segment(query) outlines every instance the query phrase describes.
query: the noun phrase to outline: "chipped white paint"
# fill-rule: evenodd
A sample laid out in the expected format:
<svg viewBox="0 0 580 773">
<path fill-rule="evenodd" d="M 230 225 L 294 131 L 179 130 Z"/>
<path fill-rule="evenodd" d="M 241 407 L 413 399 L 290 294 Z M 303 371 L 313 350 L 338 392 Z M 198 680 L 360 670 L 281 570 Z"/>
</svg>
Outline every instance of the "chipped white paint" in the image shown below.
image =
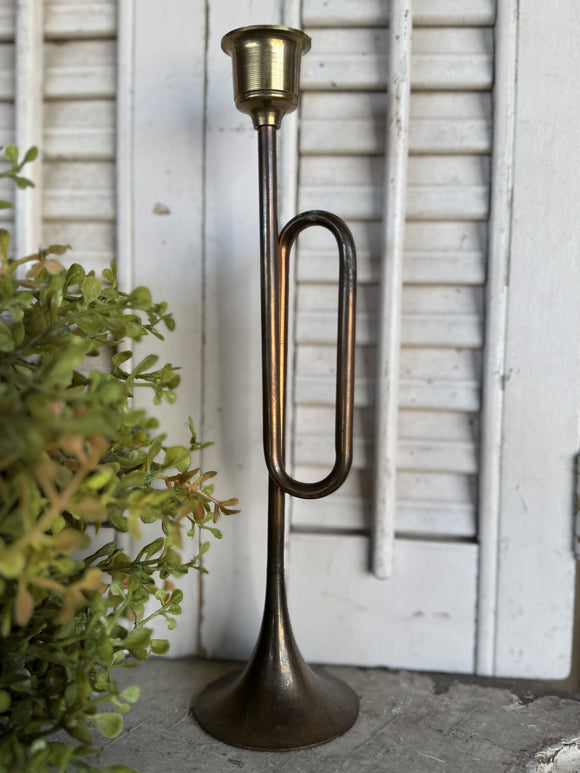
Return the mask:
<svg viewBox="0 0 580 773">
<path fill-rule="evenodd" d="M 42 76 L 43 64 L 43 3 L 39 3 L 34 0 L 22 0 L 17 4 L 16 21 L 16 85 L 15 108 L 15 141 L 22 153 L 33 145 L 42 148 L 42 98 L 43 80 Z M 42 219 L 43 197 L 42 163 L 39 159 L 32 170 L 25 172 L 33 177 L 35 185 L 33 189 L 17 190 L 14 203 L 15 231 L 15 255 L 26 255 L 37 251 L 42 241 Z"/>
<path fill-rule="evenodd" d="M 372 561 L 373 571 L 377 578 L 384 579 L 392 575 L 394 568 L 393 561 L 396 501 L 395 478 L 398 436 L 397 424 L 399 405 L 399 362 L 401 342 L 402 293 L 402 268 L 406 211 L 407 160 L 408 150 L 412 13 L 411 0 L 392 0 L 390 8 L 389 45 L 390 49 L 387 100 L 385 160 L 385 179 L 383 220 L 384 238 L 382 258 L 381 298 L 379 303 L 377 365 L 375 464 L 373 481 L 374 487 L 374 504 Z"/>
<path fill-rule="evenodd" d="M 495 649 L 498 579 L 501 469 L 505 343 L 507 328 L 507 290 L 512 210 L 515 117 L 516 101 L 517 12 L 517 0 L 506 0 L 499 4 L 496 25 L 496 47 L 494 99 L 494 136 L 490 225 L 490 241 L 487 272 L 484 368 L 482 391 L 482 417 L 481 466 L 479 484 L 479 535 L 480 553 L 478 607 L 477 672 L 482 675 L 493 675 L 495 666 Z"/>
<path fill-rule="evenodd" d="M 580 18 L 575 0 L 563 0 L 557 13 L 541 0 L 519 3 L 518 62 L 512 216 L 511 223 L 500 496 L 499 552 L 495 674 L 565 679 L 569 670 L 571 653 L 575 564 L 572 543 L 572 518 L 574 462 L 578 449 L 580 374 L 579 340 L 580 226 L 576 205 L 580 197 L 580 158 L 577 151 L 577 127 L 580 122 L 580 102 L 567 74 L 580 70 Z"/>
<path fill-rule="evenodd" d="M 474 87 L 479 90 L 489 89 L 492 85 L 493 75 L 492 33 L 490 28 L 440 28 L 424 27 L 413 30 L 413 53 L 411 57 L 411 86 L 418 90 L 468 90 Z M 348 27 L 331 29 L 322 28 L 315 31 L 317 43 L 303 63 L 303 80 L 305 87 L 320 90 L 378 90 L 387 86 L 390 33 L 388 29 L 380 28 Z"/>
<path fill-rule="evenodd" d="M 120 39 L 127 48 L 121 55 L 122 70 L 120 74 L 127 92 L 119 103 L 122 121 L 119 152 L 132 154 L 132 158 L 122 157 L 119 175 L 123 198 L 120 246 L 123 250 L 123 282 L 150 286 L 156 299 L 167 301 L 176 323 L 177 335 L 168 335 L 162 343 L 154 340 L 135 345 L 135 358 L 151 353 L 159 354 L 160 361 L 179 365 L 183 388 L 175 406 L 149 406 L 161 423 L 170 443 L 189 443 L 187 416 L 191 415 L 197 429 L 201 430 L 203 292 L 204 146 L 205 6 L 202 0 L 168 0 L 144 3 L 121 0 L 121 22 L 127 26 Z M 173 656 L 195 652 L 198 646 L 199 596 L 198 575 L 190 575 L 180 580 L 190 602 L 184 608 L 178 632 L 171 640 Z M 198 548 L 192 539 L 185 548 L 184 557 L 191 558 Z M 166 214 L 161 216 L 154 211 L 157 203 L 164 204 Z M 149 396 L 138 395 L 137 401 L 150 401 Z"/>
<path fill-rule="evenodd" d="M 44 0 L 46 21 L 45 22 L 45 34 L 47 38 L 74 39 L 96 37 L 106 35 L 115 37 L 117 29 L 117 4 L 122 15 L 124 13 L 123 6 L 127 4 L 127 0 L 88 0 Z"/>
<path fill-rule="evenodd" d="M 575 551 L 576 559 L 580 561 L 580 452 L 576 455 L 575 466 L 575 494 L 576 498 L 575 505 Z"/>
<path fill-rule="evenodd" d="M 380 26 L 388 26 L 391 3 L 381 0 L 359 0 L 355 3 L 350 0 L 303 0 L 303 18 L 304 24 L 317 27 Z M 435 3 L 430 0 L 413 0 L 413 14 L 416 26 L 446 26 L 450 27 L 492 25 L 494 20 L 495 0 L 439 0 Z"/>
<path fill-rule="evenodd" d="M 134 286 L 134 215 L 133 211 L 134 197 L 133 183 L 134 175 L 134 123 L 135 53 L 135 0 L 120 0 L 118 7 L 117 101 L 116 106 L 116 165 L 117 217 L 116 240 L 119 282 L 122 288 L 129 290 Z"/>
<path fill-rule="evenodd" d="M 556 97 L 562 82 L 541 67 L 557 44 L 569 72 L 579 30 L 560 27 L 538 0 L 522 5 L 527 34 L 520 38 L 519 82 L 526 84 L 515 120 L 521 143 L 514 170 L 514 201 L 520 208 L 514 227 L 506 338 L 504 441 L 507 455 L 492 483 L 499 486 L 499 540 L 486 514 L 481 531 L 489 580 L 479 586 L 473 473 L 477 470 L 482 342 L 495 340 L 491 360 L 501 354 L 501 327 L 483 330 L 480 297 L 486 274 L 489 169 L 486 158 L 491 149 L 492 0 L 415 2 L 413 85 L 409 111 L 409 150 L 403 282 L 398 414 L 396 527 L 401 539 L 398 572 L 385 584 L 368 573 L 369 488 L 374 389 L 372 344 L 376 341 L 376 284 L 379 278 L 384 177 L 375 157 L 383 152 L 388 3 L 304 0 L 304 23 L 311 26 L 313 49 L 304 60 L 304 124 L 289 115 L 281 145 L 282 220 L 294 214 L 297 185 L 300 207 L 328 208 L 350 219 L 360 258 L 360 328 L 356 402 L 357 461 L 338 497 L 317 503 L 295 502 L 289 580 L 294 625 L 307 658 L 473 671 L 478 608 L 488 617 L 480 636 L 478 668 L 508 675 L 563 669 L 569 648 L 571 427 L 577 426 L 572 400 L 530 356 L 529 329 L 551 369 L 572 386 L 578 378 L 558 332 L 579 327 L 565 291 L 577 281 L 577 264 L 561 234 L 574 232 L 565 216 L 578 173 L 563 187 L 546 160 L 557 168 L 559 142 L 547 143 L 544 116 L 528 99 L 530 76 L 542 101 L 561 118 L 548 124 L 565 141 L 579 120 L 567 120 Z M 201 635 L 196 641 L 197 592 L 176 640 L 176 653 L 190 652 L 200 644 L 211 655 L 244 657 L 255 641 L 262 606 L 265 559 L 266 480 L 261 439 L 256 138 L 249 121 L 232 106 L 231 61 L 220 51 L 219 40 L 231 27 L 267 21 L 301 26 L 297 2 L 212 0 L 206 5 L 182 1 L 139 3 L 120 0 L 121 58 L 115 66 L 111 2 L 86 3 L 52 0 L 44 4 L 47 19 L 45 143 L 48 163 L 44 241 L 62 241 L 61 217 L 67 216 L 67 239 L 76 245 L 75 255 L 97 267 L 114 253 L 115 227 L 109 197 L 120 192 L 119 246 L 124 256 L 123 282 L 148 282 L 177 309 L 178 329 L 161 354 L 185 366 L 180 412 L 204 415 L 203 436 L 217 443 L 205 453 L 204 466 L 219 468 L 222 491 L 241 496 L 244 514 L 227 522 L 225 541 L 208 555 L 209 578 L 202 588 Z M 308 474 L 324 449 L 335 328 L 326 284 L 335 281 L 336 255 L 315 228 L 302 239 L 297 263 L 295 423 L 297 475 Z M 13 46 L 0 30 L 0 94 L 12 99 Z M 527 201 L 529 158 L 543 165 L 541 179 L 549 191 L 541 211 Z M 520 430 L 531 424 L 548 441 L 539 467 L 532 457 L 537 451 Z M 487 299 L 501 311 L 501 263 L 495 258 Z M 494 125 L 496 165 L 491 176 L 495 213 L 502 212 L 498 190 L 510 182 L 497 178 L 499 129 Z M 114 129 L 112 99 L 119 90 L 119 166 L 113 171 Z M 501 255 L 506 233 L 501 224 L 492 226 L 491 255 Z M 542 263 L 533 273 L 534 244 L 522 242 L 526 228 L 542 244 Z M 501 546 L 496 616 L 492 566 L 494 545 Z M 544 315 L 546 275 L 561 303 Z M 164 69 L 179 55 L 183 82 Z M 497 372 L 487 361 L 485 381 L 497 389 Z M 299 126 L 301 164 L 297 181 L 295 143 Z M 484 447 L 493 448 L 493 427 L 486 426 Z M 483 415 L 498 416 L 488 395 Z M 1 106 L 1 121 L 10 124 L 10 109 Z M 189 311 L 205 303 L 203 320 Z M 534 146 L 526 127 L 544 139 Z M 170 213 L 154 215 L 157 202 Z M 534 320 L 525 299 L 534 298 Z M 0 0 L 0 16 L 12 10 Z M 526 517 L 521 498 L 534 512 Z M 506 18 L 511 3 L 497 10 Z"/>
<path fill-rule="evenodd" d="M 428 550 L 417 540 L 398 540 L 395 573 L 387 582 L 378 581 L 368 570 L 368 543 L 363 536 L 294 534 L 291 547 L 290 584 L 290 609 L 297 641 L 312 661 L 338 663 L 354 662 L 366 666 L 388 663 L 391 667 L 459 671 L 473 671 L 474 659 L 476 572 L 477 546 L 440 542 L 432 543 Z"/>
<path fill-rule="evenodd" d="M 580 738 L 573 738 L 568 740 L 564 739 L 559 744 L 554 744 L 543 749 L 535 755 L 535 759 L 529 762 L 526 768 L 526 773 L 577 773 L 580 769 Z"/>
</svg>

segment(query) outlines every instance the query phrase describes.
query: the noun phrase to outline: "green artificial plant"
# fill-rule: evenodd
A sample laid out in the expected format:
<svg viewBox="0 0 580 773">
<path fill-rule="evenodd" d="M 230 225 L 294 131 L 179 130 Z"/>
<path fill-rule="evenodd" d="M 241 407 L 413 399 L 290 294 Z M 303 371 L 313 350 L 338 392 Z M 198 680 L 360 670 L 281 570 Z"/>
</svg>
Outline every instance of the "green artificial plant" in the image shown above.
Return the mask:
<svg viewBox="0 0 580 773">
<path fill-rule="evenodd" d="M 179 554 L 184 540 L 208 533 L 222 537 L 214 523 L 221 514 L 230 514 L 237 500 L 218 501 L 207 481 L 216 474 L 192 467 L 192 455 L 201 448 L 189 419 L 191 435 L 188 445 L 169 445 L 148 412 L 131 404 L 137 388 L 153 390 L 154 403 L 174 402 L 179 376 L 172 364 L 160 364 L 154 354 L 135 363 L 130 344 L 151 335 L 162 339 L 160 327 L 175 328 L 165 303 L 155 303 L 145 286 L 124 293 L 117 285 L 114 264 L 99 277 L 75 263 L 64 269 L 58 258 L 69 248 L 55 244 L 26 257 L 11 258 L 9 232 L 0 228 L 0 770 L 32 773 L 91 769 L 94 730 L 111 739 L 122 731 L 122 716 L 139 697 L 139 687 L 117 688 L 114 671 L 168 650 L 168 641 L 152 637 L 151 619 L 162 616 L 170 629 L 175 627 L 183 595 L 171 582 L 192 568 L 204 571 L 200 559 L 210 544 L 201 538 L 198 556 L 185 562 Z M 102 527 L 140 540 L 144 523 L 157 525 L 153 538 L 133 556 L 114 539 L 95 550 L 92 541 Z M 22 167 L 37 156 L 33 148 L 20 160 L 15 145 L 3 150 L 9 165 L 0 175 L 11 178 L 22 189 L 32 183 L 21 175 Z M 90 368 L 91 358 L 110 351 L 111 369 Z M 101 769 L 120 773 L 129 769 L 115 766 Z"/>
</svg>

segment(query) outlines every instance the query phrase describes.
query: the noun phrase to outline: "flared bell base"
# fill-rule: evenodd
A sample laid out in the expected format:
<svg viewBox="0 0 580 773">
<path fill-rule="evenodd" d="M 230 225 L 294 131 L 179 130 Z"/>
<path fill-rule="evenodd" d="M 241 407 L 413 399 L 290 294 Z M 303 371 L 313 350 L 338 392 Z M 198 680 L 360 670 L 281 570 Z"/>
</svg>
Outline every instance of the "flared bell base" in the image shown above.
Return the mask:
<svg viewBox="0 0 580 773">
<path fill-rule="evenodd" d="M 359 699 L 352 689 L 342 681 L 320 669 L 314 670 L 302 662 L 298 670 L 279 679 L 273 681 L 267 677 L 268 666 L 263 670 L 257 663 L 250 661 L 246 668 L 224 676 L 206 687 L 193 702 L 192 711 L 202 728 L 214 737 L 231 745 L 256 750 L 272 750 L 285 751 L 315 746 L 329 741 L 345 733 L 354 723 L 358 715 Z"/>
</svg>

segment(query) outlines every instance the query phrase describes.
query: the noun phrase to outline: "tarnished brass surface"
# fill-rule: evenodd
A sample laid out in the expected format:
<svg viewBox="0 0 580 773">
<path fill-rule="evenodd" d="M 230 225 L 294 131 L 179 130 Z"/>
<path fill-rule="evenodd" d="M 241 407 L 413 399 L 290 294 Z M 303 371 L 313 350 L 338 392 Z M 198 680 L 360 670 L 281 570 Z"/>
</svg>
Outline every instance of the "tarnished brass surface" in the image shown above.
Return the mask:
<svg viewBox="0 0 580 773">
<path fill-rule="evenodd" d="M 233 672 L 212 683 L 202 691 L 193 704 L 193 711 L 201 727 L 215 737 L 235 746 L 261 750 L 287 750 L 314 746 L 339 736 L 351 727 L 358 716 L 359 700 L 353 690 L 342 681 L 322 670 L 314 670 L 305 663 L 294 640 L 288 615 L 283 575 L 283 569 L 271 568 L 268 574 L 265 606 L 261 630 L 254 652 L 245 668 Z M 270 488 L 270 512 L 283 506 L 281 491 L 271 483 Z"/>
<path fill-rule="evenodd" d="M 310 38 L 302 31 L 280 26 L 250 26 L 237 29 L 224 36 L 222 40 L 222 49 L 232 57 L 235 102 L 238 109 L 250 115 L 256 129 L 262 125 L 271 125 L 278 128 L 284 115 L 296 109 L 299 96 L 300 57 L 310 49 Z"/>
<path fill-rule="evenodd" d="M 293 636 L 288 614 L 284 578 L 285 494 L 311 499 L 329 495 L 344 482 L 351 466 L 354 386 L 354 358 L 356 287 L 356 256 L 352 236 L 346 224 L 334 214 L 322 211 L 305 212 L 292 219 L 279 234 L 277 217 L 276 132 L 283 114 L 296 107 L 298 99 L 298 64 L 301 54 L 309 49 L 309 39 L 299 31 L 278 27 L 249 27 L 225 35 L 221 46 L 234 56 L 235 101 L 240 110 L 251 114 L 258 131 L 260 210 L 263 417 L 264 451 L 269 477 L 267 577 L 265 605 L 261 629 L 253 655 L 245 668 L 208 685 L 192 703 L 192 712 L 206 731 L 229 744 L 246 748 L 286 750 L 313 746 L 331 740 L 348 730 L 358 717 L 359 697 L 343 681 L 309 667 L 302 658 Z M 286 471 L 284 453 L 286 437 L 285 414 L 288 335 L 288 279 L 290 250 L 301 231 L 316 224 L 328 229 L 336 238 L 339 256 L 339 290 L 335 438 L 335 464 L 327 476 L 313 484 L 295 480 Z"/>
</svg>

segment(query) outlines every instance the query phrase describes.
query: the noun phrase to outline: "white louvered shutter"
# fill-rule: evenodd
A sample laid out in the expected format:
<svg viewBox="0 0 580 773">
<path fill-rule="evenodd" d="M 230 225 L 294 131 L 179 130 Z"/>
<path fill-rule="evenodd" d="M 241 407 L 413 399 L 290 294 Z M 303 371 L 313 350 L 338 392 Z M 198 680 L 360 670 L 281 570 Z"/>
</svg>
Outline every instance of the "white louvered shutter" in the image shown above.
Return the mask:
<svg viewBox="0 0 580 773">
<path fill-rule="evenodd" d="M 43 132 L 39 144 L 43 150 L 42 186 L 44 191 L 42 213 L 42 244 L 67 243 L 74 247 L 69 255 L 87 269 L 95 269 L 98 274 L 115 257 L 116 215 L 115 157 L 117 61 L 116 41 L 117 31 L 117 0 L 93 2 L 49 0 L 44 3 L 44 55 Z"/>
<path fill-rule="evenodd" d="M 42 244 L 69 243 L 73 248 L 69 259 L 81 261 L 85 267 L 100 270 L 115 256 L 115 114 L 116 92 L 116 0 L 93 2 L 50 0 L 42 2 L 3 0 L 0 4 L 0 128 L 3 145 L 16 142 L 23 151 L 33 143 L 40 148 L 42 158 L 26 170 L 37 186 L 17 196 L 15 212 L 18 249 L 32 251 Z"/>
<path fill-rule="evenodd" d="M 0 144 L 4 147 L 13 141 L 15 121 L 14 112 L 15 86 L 15 28 L 16 20 L 12 0 L 3 0 L 0 5 Z M 12 202 L 14 198 L 14 186 L 3 180 L 0 184 L 0 198 Z M 13 209 L 0 209 L 0 222 L 2 227 L 11 230 L 13 221 Z"/>
<path fill-rule="evenodd" d="M 207 554 L 208 577 L 201 578 L 199 647 L 208 656 L 245 658 L 256 641 L 263 601 L 267 491 L 261 437 L 257 179 L 256 137 L 248 119 L 233 108 L 230 62 L 220 49 L 221 35 L 238 26 L 276 22 L 303 27 L 312 37 L 312 50 L 303 58 L 303 96 L 299 114 L 286 117 L 280 135 L 281 223 L 300 210 L 325 207 L 348 220 L 360 253 L 354 468 L 342 489 L 326 501 L 292 501 L 288 572 L 292 622 L 299 644 L 308 660 L 526 676 L 564 676 L 569 658 L 573 568 L 568 479 L 577 445 L 577 360 L 551 342 L 580 325 L 567 280 L 577 279 L 577 265 L 568 249 L 565 272 L 552 249 L 549 222 L 555 220 L 564 234 L 571 228 L 569 191 L 578 189 L 572 174 L 564 180 L 557 148 L 573 148 L 571 125 L 563 116 L 571 95 L 548 79 L 534 57 L 540 28 L 545 57 L 565 24 L 536 0 L 517 15 L 515 2 L 414 0 L 407 175 L 400 286 L 386 287 L 403 311 L 390 389 L 397 399 L 387 467 L 394 490 L 393 568 L 389 579 L 377 579 L 371 569 L 377 424 L 377 331 L 385 313 L 378 303 L 388 255 L 384 255 L 386 118 L 390 3 L 384 2 L 262 2 L 213 0 L 209 5 L 205 95 L 204 342 L 203 436 L 217 441 L 206 461 L 240 497 L 243 515 L 226 523 L 224 543 Z M 309 229 L 300 239 L 292 295 L 292 459 L 297 477 L 317 479 L 332 460 L 337 250 L 321 229 Z M 537 195 L 527 165 L 541 158 L 550 189 Z M 562 303 L 549 302 L 552 315 L 536 313 L 546 305 L 540 278 L 547 267 L 548 283 Z M 550 113 L 533 105 L 533 93 L 560 116 L 557 142 L 551 143 Z M 571 32 L 562 44 L 563 65 L 573 69 L 576 48 Z M 530 425 L 541 446 L 526 435 Z M 548 213 L 543 220 L 536 199 Z"/>
<path fill-rule="evenodd" d="M 400 340 L 395 465 L 391 472 L 396 492 L 394 578 L 380 583 L 370 573 L 369 541 L 374 503 L 373 471 L 377 422 L 375 407 L 378 387 L 377 336 L 384 242 L 385 196 L 385 149 L 389 32 L 385 4 L 333 4 L 304 0 L 303 23 L 313 40 L 312 54 L 304 60 L 300 145 L 300 209 L 315 207 L 336 211 L 348 221 L 358 246 L 359 274 L 354 469 L 343 489 L 317 504 L 297 501 L 293 504 L 291 592 L 303 600 L 315 581 L 316 555 L 329 556 L 321 594 L 308 595 L 314 616 L 330 620 L 339 627 L 328 639 L 321 639 L 303 617 L 296 629 L 314 659 L 349 660 L 348 649 L 355 650 L 358 663 L 473 670 L 477 563 L 477 493 L 485 270 L 490 190 L 492 52 L 494 9 L 489 3 L 418 5 L 412 34 L 409 150 L 403 243 Z M 294 401 L 297 435 L 294 459 L 299 475 L 310 476 L 331 459 L 336 258 L 323 235 L 312 230 L 301 241 L 296 293 L 296 380 Z M 338 635 L 350 609 L 349 637 Z M 379 634 L 382 619 L 391 632 L 387 641 Z M 350 633 L 359 630 L 354 646 Z"/>
<path fill-rule="evenodd" d="M 174 639 L 173 653 L 245 659 L 256 641 L 262 607 L 266 561 L 267 477 L 262 452 L 258 210 L 256 133 L 232 102 L 231 61 L 220 49 L 220 37 L 234 27 L 267 22 L 303 26 L 312 38 L 312 50 L 303 60 L 303 97 L 300 112 L 285 118 L 280 136 L 281 221 L 303 208 L 326 208 L 348 220 L 360 253 L 354 468 L 344 487 L 328 500 L 292 502 L 288 573 L 293 628 L 308 660 L 523 676 L 564 677 L 570 653 L 572 582 L 572 465 L 578 449 L 578 309 L 573 289 L 580 284 L 576 203 L 579 196 L 575 130 L 580 118 L 573 80 L 561 74 L 578 71 L 578 16 L 569 0 L 557 16 L 542 1 L 413 0 L 410 111 L 399 283 L 387 283 L 385 146 L 391 5 L 383 0 L 238 0 L 122 0 L 115 2 L 26 1 L 41 16 L 42 96 L 14 101 L 14 72 L 29 73 L 40 63 L 15 58 L 13 42 L 18 19 L 29 20 L 27 35 L 40 34 L 21 2 L 0 2 L 0 124 L 28 141 L 40 108 L 46 152 L 32 227 L 19 229 L 44 241 L 71 241 L 77 258 L 97 268 L 112 256 L 117 216 L 121 272 L 125 285 L 147 283 L 174 311 L 178 329 L 158 349 L 160 356 L 184 367 L 176 408 L 160 416 L 173 441 L 182 443 L 191 414 L 203 439 L 216 441 L 203 455 L 203 468 L 218 470 L 218 494 L 241 497 L 242 513 L 224 523 L 224 540 L 207 553 L 208 578 L 188 580 L 188 603 Z M 337 257 L 323 230 L 310 228 L 300 240 L 295 266 L 291 379 L 292 460 L 298 477 L 319 477 L 332 458 L 333 380 Z M 389 579 L 378 579 L 371 570 L 374 519 L 382 518 L 373 484 L 377 460 L 386 459 L 392 502 L 385 510 L 394 561 Z M 385 386 L 377 377 L 385 350 L 395 363 L 386 393 L 395 418 L 383 456 L 376 438 Z M 401 306 L 400 329 L 385 349 L 377 334 L 392 306 L 381 307 L 381 286 Z M 117 190 L 112 153 L 117 110 Z M 16 220 L 23 224 L 27 215 L 17 199 Z"/>
<path fill-rule="evenodd" d="M 40 149 L 39 159 L 23 171 L 36 183 L 34 188 L 15 192 L 12 184 L 4 183 L 2 196 L 14 202 L 14 210 L 0 210 L 2 225 L 12 230 L 14 255 L 20 256 L 36 252 L 38 248 L 55 244 L 70 244 L 72 249 L 61 260 L 66 263 L 79 262 L 88 270 L 95 269 L 98 275 L 116 255 L 116 192 L 115 177 L 117 0 L 82 1 L 38 0 L 1 0 L 0 6 L 0 145 L 17 144 L 22 154 L 33 144 Z M 101 544 L 113 538 L 111 530 L 101 529 L 95 542 Z"/>
</svg>

